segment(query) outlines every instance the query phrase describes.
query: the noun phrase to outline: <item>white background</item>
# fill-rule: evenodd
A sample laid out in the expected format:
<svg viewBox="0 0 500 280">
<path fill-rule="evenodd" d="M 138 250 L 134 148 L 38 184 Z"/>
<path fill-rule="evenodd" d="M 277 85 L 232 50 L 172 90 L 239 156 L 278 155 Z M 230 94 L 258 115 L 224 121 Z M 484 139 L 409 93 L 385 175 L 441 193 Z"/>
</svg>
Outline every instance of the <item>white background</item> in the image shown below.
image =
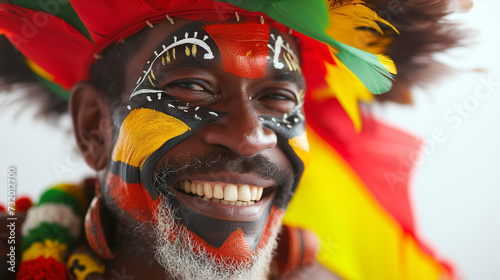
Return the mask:
<svg viewBox="0 0 500 280">
<path fill-rule="evenodd" d="M 376 115 L 395 125 L 418 135 L 427 141 L 426 149 L 422 151 L 422 157 L 412 181 L 411 190 L 417 223 L 421 237 L 442 257 L 454 263 L 462 279 L 481 280 L 500 280 L 500 72 L 500 2 L 493 0 L 476 1 L 474 8 L 469 13 L 456 15 L 452 17 L 466 26 L 480 31 L 475 39 L 476 44 L 466 49 L 457 50 L 439 58 L 459 71 L 455 75 L 432 87 L 415 90 L 415 106 L 378 105 L 373 109 Z M 6 105 L 4 97 L 0 101 L 0 182 L 6 182 L 6 170 L 9 165 L 17 166 L 18 194 L 27 194 L 33 198 L 39 197 L 42 190 L 54 183 L 62 181 L 79 182 L 85 174 L 93 175 L 76 151 L 69 120 L 64 119 L 58 123 L 50 125 L 35 119 L 33 115 L 34 108 L 16 105 Z M 5 203 L 7 195 L 5 191 L 0 191 L 0 202 Z M 460 115 L 459 106 L 463 108 Z M 433 137 L 436 133 L 442 136 Z"/>
</svg>

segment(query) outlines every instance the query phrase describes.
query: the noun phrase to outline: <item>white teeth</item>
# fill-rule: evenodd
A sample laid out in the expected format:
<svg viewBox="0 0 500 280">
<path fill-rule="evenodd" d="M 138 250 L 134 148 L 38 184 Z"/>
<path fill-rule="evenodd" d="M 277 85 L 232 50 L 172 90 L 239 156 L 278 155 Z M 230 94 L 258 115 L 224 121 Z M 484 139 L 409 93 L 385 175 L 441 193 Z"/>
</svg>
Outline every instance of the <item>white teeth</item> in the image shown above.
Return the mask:
<svg viewBox="0 0 500 280">
<path fill-rule="evenodd" d="M 255 186 L 253 186 L 250 188 L 251 198 L 250 200 L 255 201 L 257 198 L 258 188 Z"/>
<path fill-rule="evenodd" d="M 215 184 L 214 189 L 214 191 L 213 196 L 218 199 L 223 199 L 224 197 L 224 193 L 221 185 L 219 184 Z"/>
<path fill-rule="evenodd" d="M 211 199 L 213 196 L 212 188 L 210 184 L 206 182 L 205 182 L 203 186 L 204 190 L 204 195 L 209 199 Z"/>
<path fill-rule="evenodd" d="M 197 192 L 196 188 L 196 184 L 195 183 L 191 183 L 191 193 L 196 194 Z"/>
<path fill-rule="evenodd" d="M 204 196 L 204 187 L 200 184 L 196 184 L 196 191 L 198 192 L 196 192 L 198 196 Z"/>
<path fill-rule="evenodd" d="M 186 193 L 190 193 L 191 191 L 190 192 L 191 188 L 191 183 L 188 181 L 184 181 L 184 190 Z"/>
<path fill-rule="evenodd" d="M 254 200 L 258 201 L 262 198 L 263 190 L 263 188 L 258 188 L 257 195 L 256 199 Z"/>
<path fill-rule="evenodd" d="M 249 201 L 251 200 L 251 196 L 250 187 L 247 185 L 243 185 L 238 188 L 238 196 L 236 200 L 245 201 Z"/>
<path fill-rule="evenodd" d="M 224 200 L 231 201 L 237 201 L 238 199 L 238 189 L 236 185 L 232 184 L 226 184 L 224 188 Z"/>
<path fill-rule="evenodd" d="M 220 203 L 227 205 L 242 206 L 249 206 L 254 204 L 262 199 L 263 191 L 263 187 L 251 186 L 246 184 L 238 186 L 231 183 L 216 183 L 212 188 L 212 184 L 208 182 L 203 182 L 197 181 L 193 182 L 187 181 L 179 182 L 177 189 L 189 194 L 194 194 L 196 198 L 202 199 L 206 201 L 210 201 Z"/>
</svg>

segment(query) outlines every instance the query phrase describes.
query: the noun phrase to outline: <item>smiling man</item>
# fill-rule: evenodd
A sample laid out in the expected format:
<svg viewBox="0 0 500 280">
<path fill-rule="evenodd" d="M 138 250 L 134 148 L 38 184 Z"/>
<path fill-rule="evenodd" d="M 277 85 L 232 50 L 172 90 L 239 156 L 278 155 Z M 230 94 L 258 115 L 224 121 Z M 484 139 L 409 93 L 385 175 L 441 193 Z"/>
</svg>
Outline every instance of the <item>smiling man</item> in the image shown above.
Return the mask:
<svg viewBox="0 0 500 280">
<path fill-rule="evenodd" d="M 385 188 L 388 182 L 379 178 L 387 170 L 394 171 L 400 155 L 412 152 L 414 139 L 400 132 L 372 122 L 358 110 L 358 100 L 371 101 L 373 95 L 390 90 L 394 63 L 383 55 L 400 31 L 385 18 L 393 18 L 407 33 L 400 36 L 430 35 L 417 27 L 408 27 L 406 15 L 414 12 L 415 21 L 437 22 L 444 14 L 433 13 L 446 7 L 446 2 L 425 1 L 406 12 L 393 1 L 296 1 L 158 1 L 42 1 L 32 0 L 0 5 L 0 31 L 23 54 L 27 68 L 2 74 L 13 82 L 36 81 L 50 91 L 50 111 L 61 111 L 68 103 L 79 150 L 89 166 L 96 170 L 97 179 L 85 182 L 92 203 L 87 207 L 82 188 L 66 185 L 55 186 L 44 194 L 28 214 L 23 229 L 22 261 L 18 279 L 105 279 L 133 277 L 145 279 L 261 279 L 286 277 L 293 271 L 305 279 L 338 279 L 330 270 L 339 270 L 345 279 L 352 279 L 347 258 L 325 257 L 321 265 L 313 264 L 315 245 L 311 233 L 289 226 L 282 230 L 281 221 L 310 160 L 305 114 L 315 121 L 309 135 L 317 146 L 331 147 L 318 142 L 318 133 L 345 158 L 345 163 L 327 147 L 318 158 L 320 165 L 301 188 L 302 196 L 295 200 L 296 205 L 311 201 L 306 207 L 294 208 L 288 222 L 301 224 L 310 221 L 322 238 L 339 233 L 338 229 L 325 231 L 323 226 L 335 226 L 340 219 L 313 224 L 318 216 L 324 221 L 332 214 L 348 215 L 347 211 L 328 212 L 341 203 L 318 203 L 334 181 L 340 185 L 332 200 L 362 181 Z M 391 212 L 392 206 L 381 201 L 398 225 L 412 222 L 405 193 L 385 196 L 373 188 L 374 198 L 391 198 L 401 211 Z M 382 158 L 388 169 L 367 172 L 347 147 L 351 140 L 358 150 L 370 146 L 361 159 L 377 167 Z M 384 136 L 362 133 L 355 137 L 362 119 Z M 394 148 L 390 141 L 405 143 L 391 153 L 380 153 L 380 141 Z M 445 269 L 433 259 L 428 265 L 436 275 Z M 361 214 L 366 208 L 363 200 L 352 200 Z M 435 41 L 456 42 L 442 32 Z M 344 170 L 347 162 L 352 168 L 335 177 L 328 173 Z M 387 236 L 405 236 L 394 226 Z M 372 272 L 369 279 L 393 279 Z M 409 85 L 396 84 L 405 95 Z M 410 260 L 395 267 L 412 268 Z M 386 259 L 392 260 L 413 242 Z M 414 262 L 430 258 L 423 252 Z M 306 211 L 319 206 L 325 207 L 311 214 Z M 392 92 L 388 99 L 405 99 Z M 81 227 L 85 232 L 85 240 L 78 239 Z M 369 214 L 378 213 L 379 208 L 370 208 Z M 80 215 L 86 212 L 84 227 Z M 399 56 L 404 63 L 409 54 Z M 389 244 L 403 244 L 396 239 Z"/>
<path fill-rule="evenodd" d="M 117 219 L 116 259 L 110 266 L 127 264 L 128 270 L 143 270 L 148 257 L 152 258 L 156 239 L 156 259 L 173 275 L 182 275 L 184 279 L 224 278 L 227 273 L 245 275 L 244 279 L 258 279 L 266 275 L 282 217 L 304 169 L 304 162 L 297 154 L 306 149 L 297 139 L 305 134 L 304 118 L 301 113 L 305 83 L 297 57 L 298 49 L 292 36 L 281 33 L 275 27 L 255 16 L 243 16 L 238 20 L 205 23 L 175 18 L 175 24 L 165 21 L 141 33 L 141 44 L 124 70 L 124 93 L 117 98 L 113 110 L 109 110 L 110 103 L 99 90 L 89 83 L 79 83 L 74 87 L 70 103 L 79 146 L 87 161 L 95 170 L 107 169 L 100 191 L 104 203 Z M 100 130 L 99 124 L 111 118 L 113 129 L 101 131 L 105 140 L 96 145 L 85 133 Z M 146 250 L 147 256 L 137 255 L 137 250 Z"/>
</svg>

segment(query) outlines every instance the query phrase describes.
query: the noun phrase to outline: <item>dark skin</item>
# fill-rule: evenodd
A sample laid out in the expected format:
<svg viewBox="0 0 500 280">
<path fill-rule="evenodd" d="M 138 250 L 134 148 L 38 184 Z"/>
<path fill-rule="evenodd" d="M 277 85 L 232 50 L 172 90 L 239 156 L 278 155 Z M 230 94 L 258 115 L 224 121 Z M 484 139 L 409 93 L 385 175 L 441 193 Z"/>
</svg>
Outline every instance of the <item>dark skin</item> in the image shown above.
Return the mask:
<svg viewBox="0 0 500 280">
<path fill-rule="evenodd" d="M 169 151 L 165 156 L 181 154 L 188 150 L 196 154 L 211 150 L 216 152 L 226 150 L 243 157 L 252 157 L 259 154 L 272 159 L 276 164 L 284 169 L 291 170 L 290 163 L 277 144 L 276 136 L 272 130 L 261 125 L 258 118 L 258 113 L 289 108 L 294 101 L 263 97 L 255 98 L 259 87 L 267 83 L 274 83 L 276 75 L 268 72 L 264 78 L 258 79 L 245 78 L 223 71 L 218 64 L 213 63 L 203 72 L 199 73 L 194 69 L 186 69 L 178 74 L 173 74 L 175 80 L 175 75 L 207 79 L 216 89 L 209 95 L 194 96 L 189 102 L 209 102 L 212 109 L 225 111 L 230 117 L 221 118 L 216 122 L 205 126 Z M 96 171 L 106 170 L 113 147 L 114 134 L 112 128 L 113 104 L 99 89 L 87 82 L 80 82 L 73 88 L 70 106 L 78 146 L 87 163 Z M 125 267 L 128 276 L 139 276 L 145 279 L 164 279 L 164 270 L 152 258 L 153 253 L 151 236 L 152 228 L 150 224 L 145 224 L 139 236 L 126 234 L 117 222 L 118 231 L 115 252 L 116 257 L 106 263 L 106 274 L 103 278 L 94 274 L 93 279 L 109 279 L 116 276 L 113 271 L 121 273 Z M 180 18 L 173 27 L 165 21 L 149 31 L 143 44 L 130 59 L 126 70 L 125 89 L 120 102 L 123 106 L 127 101 L 144 67 L 144 63 L 162 40 L 173 30 L 189 22 Z M 327 270 L 318 264 L 297 272 L 297 275 L 305 279 L 338 279 Z M 112 216 L 122 219 L 121 223 L 137 227 L 142 224 L 132 217 L 120 214 L 118 209 Z M 304 88 L 303 78 L 293 82 L 278 82 L 296 92 Z M 217 174 L 238 180 L 237 175 L 230 173 Z M 112 199 L 103 191 L 109 205 L 113 205 Z M 272 279 L 287 279 L 273 274 Z M 146 255 L 141 255 L 136 252 L 145 252 Z M 296 46 L 292 44 L 293 49 L 297 50 Z"/>
</svg>

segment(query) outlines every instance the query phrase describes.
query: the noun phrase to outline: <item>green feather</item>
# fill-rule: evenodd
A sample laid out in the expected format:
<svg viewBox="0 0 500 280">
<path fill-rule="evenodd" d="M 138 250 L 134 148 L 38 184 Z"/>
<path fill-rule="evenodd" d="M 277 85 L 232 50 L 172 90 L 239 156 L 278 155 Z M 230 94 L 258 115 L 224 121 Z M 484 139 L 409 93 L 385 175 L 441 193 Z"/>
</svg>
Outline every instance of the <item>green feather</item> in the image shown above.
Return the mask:
<svg viewBox="0 0 500 280">
<path fill-rule="evenodd" d="M 218 0 L 221 2 L 232 4 L 246 10 L 257 12 L 261 12 L 292 29 L 304 34 L 312 38 L 330 45 L 338 50 L 337 57 L 356 75 L 369 91 L 375 94 L 380 94 L 388 91 L 392 84 L 391 80 L 392 76 L 385 68 L 376 55 L 366 52 L 342 43 L 328 36 L 325 32 L 329 25 L 327 2 L 323 0 L 312 0 L 308 1 L 300 0 L 243 0 L 239 1 L 227 0 Z"/>
<path fill-rule="evenodd" d="M 50 0 L 12 0 L 13 3 L 18 6 L 34 10 L 45 12 L 60 18 L 64 20 L 71 25 L 91 41 L 93 42 L 89 33 L 87 29 L 73 8 L 69 0 L 56 0 L 58 1 Z"/>
</svg>

